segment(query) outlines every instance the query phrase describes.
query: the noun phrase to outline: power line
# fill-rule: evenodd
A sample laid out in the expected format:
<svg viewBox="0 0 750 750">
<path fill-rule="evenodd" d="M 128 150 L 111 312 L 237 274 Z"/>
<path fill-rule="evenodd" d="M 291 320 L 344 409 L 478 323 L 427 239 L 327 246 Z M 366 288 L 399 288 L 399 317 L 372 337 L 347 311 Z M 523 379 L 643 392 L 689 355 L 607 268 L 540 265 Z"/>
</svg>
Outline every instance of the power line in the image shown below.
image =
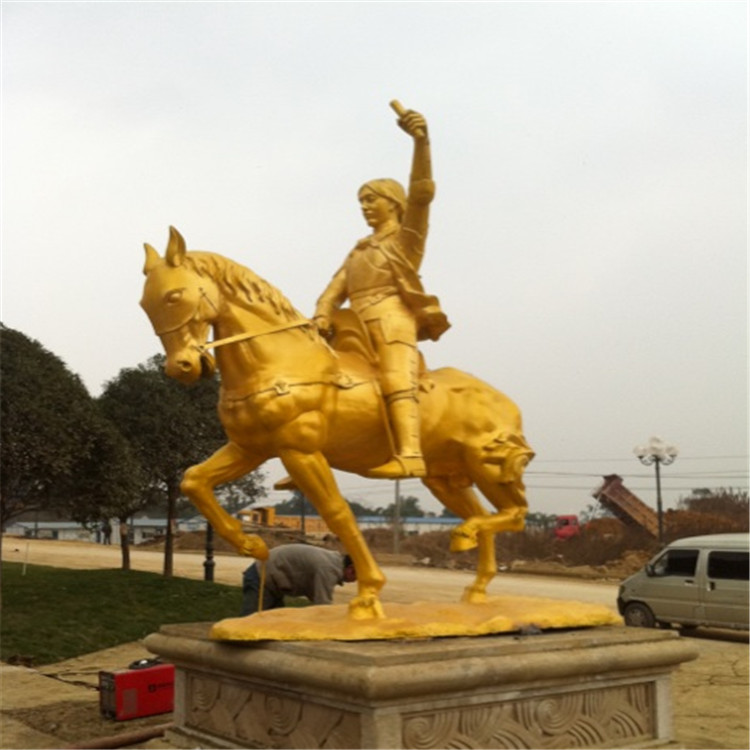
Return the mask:
<svg viewBox="0 0 750 750">
<path fill-rule="evenodd" d="M 695 472 L 669 472 L 668 477 L 673 478 L 708 477 L 741 478 L 746 478 L 750 477 L 750 473 L 733 470 L 721 470 L 719 471 Z M 601 477 L 602 475 L 598 473 L 560 472 L 551 472 L 530 470 L 525 472 L 524 476 L 558 476 L 562 477 L 566 476 L 577 477 Z M 628 476 L 633 477 L 644 478 L 652 476 L 652 473 L 634 473 L 628 472 Z"/>
<path fill-rule="evenodd" d="M 746 472 L 742 474 L 722 472 L 702 472 L 698 473 L 669 473 L 666 480 L 670 486 L 674 480 L 681 479 L 685 480 L 700 479 L 719 479 L 747 481 L 750 477 Z M 524 476 L 529 477 L 542 478 L 548 476 L 562 478 L 566 477 L 577 478 L 591 478 L 599 481 L 603 478 L 602 474 L 567 472 L 537 472 L 527 471 Z M 371 494 L 376 493 L 391 494 L 392 490 L 390 485 L 371 486 L 367 485 L 355 485 L 345 487 L 345 493 Z M 415 477 L 401 480 L 405 487 L 402 491 L 415 491 L 424 487 Z M 650 479 L 653 475 L 649 473 L 628 473 L 625 478 Z M 416 487 L 409 482 L 419 483 Z M 415 489 L 409 490 L 409 485 Z"/>
<path fill-rule="evenodd" d="M 582 463 L 625 462 L 630 463 L 635 459 L 622 457 L 614 458 L 600 458 L 557 459 L 534 458 L 534 465 L 541 463 Z M 682 461 L 689 460 L 701 461 L 704 460 L 738 460 L 742 459 L 746 461 L 750 459 L 749 455 L 706 456 L 686 456 L 678 455 L 678 460 Z"/>
<path fill-rule="evenodd" d="M 750 473 L 740 469 L 723 468 L 713 471 L 670 471 L 665 477 L 666 491 L 687 493 L 699 486 L 711 485 L 715 488 L 728 485 L 733 489 L 746 490 Z M 524 474 L 533 481 L 525 484 L 528 490 L 535 491 L 568 491 L 591 493 L 599 486 L 603 477 L 613 472 L 544 471 L 532 468 Z M 392 485 L 371 480 L 366 484 L 354 484 L 341 487 L 342 494 L 352 500 L 373 503 L 391 502 L 392 496 Z M 633 464 L 634 458 L 605 458 L 535 459 L 532 466 L 562 464 L 588 464 L 600 465 L 615 462 Z M 406 496 L 431 495 L 429 491 L 418 478 L 401 479 L 401 494 Z M 720 461 L 748 460 L 748 455 L 725 455 L 721 456 L 679 456 L 679 461 Z M 591 483 L 584 486 L 577 484 L 539 484 L 535 480 L 545 481 L 545 477 L 563 479 L 593 479 Z M 635 479 L 651 480 L 652 473 L 635 473 L 629 471 L 623 472 L 626 482 Z M 631 486 L 634 491 L 651 492 L 654 488 L 652 482 L 643 485 Z M 351 478 L 362 478 L 352 473 Z"/>
<path fill-rule="evenodd" d="M 598 487 L 591 485 L 587 486 L 571 485 L 535 485 L 526 485 L 526 490 L 565 492 L 572 491 L 592 494 Z M 677 493 L 690 495 L 696 490 L 705 488 L 691 486 L 678 486 L 662 487 L 663 493 Z M 655 492 L 655 486 L 639 485 L 629 485 L 628 489 L 639 494 L 647 494 Z M 740 491 L 745 492 L 749 489 L 747 484 L 738 484 L 722 488 L 713 488 L 731 491 Z"/>
<path fill-rule="evenodd" d="M 356 501 L 383 502 L 390 502 L 392 498 L 392 489 L 388 487 L 360 490 L 346 488 L 341 491 L 348 499 Z M 573 484 L 566 485 L 526 483 L 526 489 L 530 491 L 578 491 L 590 494 L 598 487 L 600 483 L 592 483 L 584 486 Z M 695 484 L 676 484 L 670 483 L 663 489 L 666 491 L 688 493 L 697 488 Z M 648 493 L 654 491 L 654 487 L 651 483 L 640 485 L 627 485 L 633 491 Z M 429 494 L 429 490 L 425 487 L 418 486 L 413 490 L 402 490 L 401 494 L 405 496 L 421 493 Z M 746 490 L 748 486 L 747 482 L 738 482 L 727 489 Z"/>
</svg>

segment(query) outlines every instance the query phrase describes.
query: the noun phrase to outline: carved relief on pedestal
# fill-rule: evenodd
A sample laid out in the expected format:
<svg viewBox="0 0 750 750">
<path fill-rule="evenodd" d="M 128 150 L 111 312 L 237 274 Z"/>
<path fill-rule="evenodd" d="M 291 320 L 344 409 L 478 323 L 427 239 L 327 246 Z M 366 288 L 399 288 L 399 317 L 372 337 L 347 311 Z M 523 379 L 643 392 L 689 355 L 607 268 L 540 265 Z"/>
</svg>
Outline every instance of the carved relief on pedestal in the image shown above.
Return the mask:
<svg viewBox="0 0 750 750">
<path fill-rule="evenodd" d="M 655 737 L 653 711 L 654 683 L 643 683 L 629 686 L 605 688 L 547 697 L 539 697 L 499 704 L 450 709 L 440 709 L 434 712 L 405 715 L 402 726 L 404 748 L 421 749 L 447 747 L 478 748 L 536 748 L 605 746 L 613 743 L 621 747 L 624 739 L 635 742 Z"/>
<path fill-rule="evenodd" d="M 213 678 L 191 675 L 186 692 L 186 726 L 196 731 L 238 742 L 248 747 L 321 748 L 350 748 L 359 746 L 359 720 L 356 715 L 345 711 L 279 694 L 254 691 Z"/>
</svg>

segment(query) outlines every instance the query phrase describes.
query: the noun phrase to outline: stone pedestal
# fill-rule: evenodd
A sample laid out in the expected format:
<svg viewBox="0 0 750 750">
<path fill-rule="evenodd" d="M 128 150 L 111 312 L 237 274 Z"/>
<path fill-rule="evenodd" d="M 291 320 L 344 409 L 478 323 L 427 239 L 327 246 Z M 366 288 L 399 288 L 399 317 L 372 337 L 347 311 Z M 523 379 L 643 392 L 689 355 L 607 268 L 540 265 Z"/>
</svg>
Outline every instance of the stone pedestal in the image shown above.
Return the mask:
<svg viewBox="0 0 750 750">
<path fill-rule="evenodd" d="M 695 647 L 670 631 L 608 627 L 548 632 L 527 637 L 516 634 L 419 640 L 344 642 L 339 641 L 231 643 L 209 640 L 209 624 L 168 625 L 146 639 L 147 649 L 176 665 L 174 728 L 171 741 L 181 747 L 222 748 L 465 748 L 654 747 L 672 741 L 670 674 L 680 663 L 697 657 Z"/>
</svg>

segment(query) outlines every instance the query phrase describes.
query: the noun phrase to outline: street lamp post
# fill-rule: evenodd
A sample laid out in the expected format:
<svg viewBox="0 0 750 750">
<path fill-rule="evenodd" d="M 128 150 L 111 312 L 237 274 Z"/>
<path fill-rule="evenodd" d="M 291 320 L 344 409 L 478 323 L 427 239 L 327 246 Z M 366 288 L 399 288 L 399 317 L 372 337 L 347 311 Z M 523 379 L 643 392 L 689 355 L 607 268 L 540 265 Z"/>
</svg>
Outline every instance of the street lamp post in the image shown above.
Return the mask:
<svg viewBox="0 0 750 750">
<path fill-rule="evenodd" d="M 205 547 L 204 574 L 204 581 L 214 582 L 214 567 L 215 569 L 214 552 L 213 527 L 210 523 L 207 523 L 206 528 Z"/>
<path fill-rule="evenodd" d="M 395 479 L 395 486 L 394 512 L 393 523 L 393 530 L 394 534 L 393 547 L 394 554 L 400 554 L 401 515 L 400 479 Z"/>
<path fill-rule="evenodd" d="M 676 446 L 666 444 L 664 441 L 657 437 L 652 437 L 647 445 L 643 446 L 636 446 L 633 451 L 642 464 L 649 466 L 653 464 L 655 468 L 657 499 L 658 533 L 659 543 L 663 545 L 663 513 L 661 491 L 660 468 L 661 465 L 667 466 L 673 463 L 678 454 L 678 450 Z"/>
</svg>

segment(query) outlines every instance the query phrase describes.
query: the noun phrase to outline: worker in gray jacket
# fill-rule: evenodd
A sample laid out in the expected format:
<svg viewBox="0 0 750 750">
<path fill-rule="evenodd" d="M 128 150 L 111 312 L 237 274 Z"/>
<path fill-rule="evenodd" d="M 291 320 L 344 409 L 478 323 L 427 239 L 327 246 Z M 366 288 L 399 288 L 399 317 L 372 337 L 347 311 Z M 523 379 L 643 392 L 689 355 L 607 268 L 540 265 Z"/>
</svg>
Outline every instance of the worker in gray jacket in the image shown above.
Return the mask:
<svg viewBox="0 0 750 750">
<path fill-rule="evenodd" d="M 288 544 L 271 549 L 266 564 L 266 574 L 263 595 L 262 610 L 284 607 L 284 596 L 303 596 L 308 598 L 312 604 L 332 604 L 334 586 L 356 581 L 356 572 L 351 558 L 338 552 L 304 544 Z M 242 616 L 259 611 L 261 565 L 256 562 L 245 570 L 243 577 L 243 599 Z"/>
</svg>

